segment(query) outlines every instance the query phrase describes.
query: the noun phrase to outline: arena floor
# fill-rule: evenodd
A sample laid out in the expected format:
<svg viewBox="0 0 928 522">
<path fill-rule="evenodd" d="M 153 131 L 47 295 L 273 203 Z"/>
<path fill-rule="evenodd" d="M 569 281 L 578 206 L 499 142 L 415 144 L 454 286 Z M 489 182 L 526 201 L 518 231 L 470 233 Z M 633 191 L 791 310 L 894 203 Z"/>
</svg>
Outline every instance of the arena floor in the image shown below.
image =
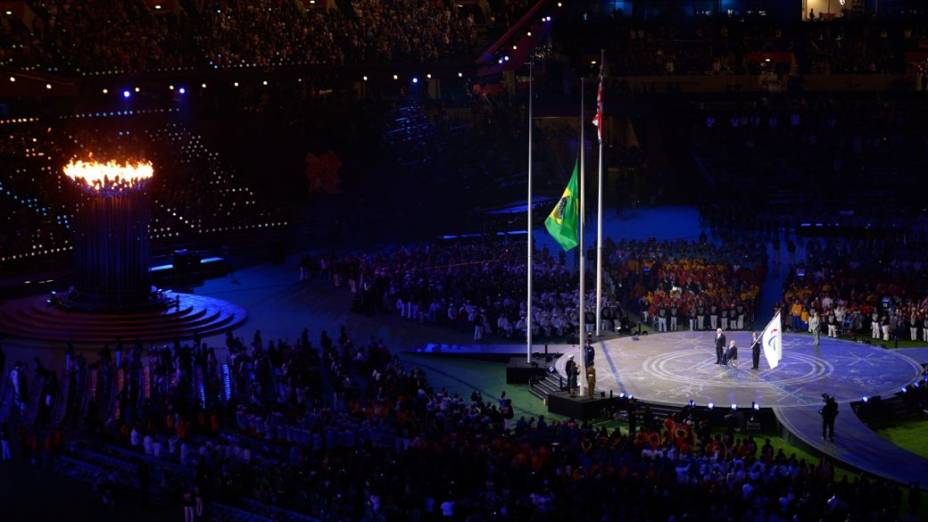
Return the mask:
<svg viewBox="0 0 928 522">
<path fill-rule="evenodd" d="M 639 341 L 629 336 L 596 344 L 597 389 L 635 395 L 643 401 L 684 406 L 692 399 L 697 404 L 729 407 L 732 403 L 744 408 L 754 402 L 763 407 L 790 407 L 820 405 L 823 392 L 832 395 L 840 402 L 857 401 L 864 396 L 891 395 L 920 378 L 921 366 L 912 359 L 896 352 L 869 345 L 822 337 L 820 347 L 814 347 L 811 335 L 789 334 L 784 336 L 784 356 L 778 368 L 771 369 L 761 355 L 760 370 L 751 370 L 750 332 L 727 332 L 726 336 L 740 347 L 739 360 L 734 366 L 715 365 L 714 332 L 692 332 L 686 331 L 641 336 Z"/>
</svg>

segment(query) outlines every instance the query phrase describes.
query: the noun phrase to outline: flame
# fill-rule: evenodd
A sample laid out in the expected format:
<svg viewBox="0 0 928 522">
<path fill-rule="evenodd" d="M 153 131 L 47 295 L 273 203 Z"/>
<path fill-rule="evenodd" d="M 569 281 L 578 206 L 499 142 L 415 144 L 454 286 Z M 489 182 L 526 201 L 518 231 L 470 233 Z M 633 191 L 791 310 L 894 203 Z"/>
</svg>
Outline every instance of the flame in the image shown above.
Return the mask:
<svg viewBox="0 0 928 522">
<path fill-rule="evenodd" d="M 153 177 L 153 167 L 151 162 L 142 161 L 134 163 L 130 162 L 118 163 L 113 160 L 103 163 L 94 161 L 72 160 L 64 167 L 64 175 L 88 188 L 97 191 L 116 191 L 137 188 Z"/>
</svg>

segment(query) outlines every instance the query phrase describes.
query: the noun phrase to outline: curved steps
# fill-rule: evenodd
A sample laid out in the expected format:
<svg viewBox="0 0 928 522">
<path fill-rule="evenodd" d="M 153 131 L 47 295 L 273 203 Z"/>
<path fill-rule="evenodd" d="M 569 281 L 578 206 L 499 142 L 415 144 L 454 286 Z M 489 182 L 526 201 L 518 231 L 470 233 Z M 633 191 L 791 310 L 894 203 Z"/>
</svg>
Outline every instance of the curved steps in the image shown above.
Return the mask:
<svg viewBox="0 0 928 522">
<path fill-rule="evenodd" d="M 100 345 L 114 342 L 119 339 L 125 342 L 139 341 L 145 343 L 189 339 L 197 336 L 204 337 L 222 333 L 238 326 L 247 318 L 247 312 L 242 308 L 228 302 L 204 296 L 170 292 L 170 299 L 180 298 L 180 306 L 128 312 L 101 312 L 97 313 L 71 310 L 48 305 L 45 296 L 37 296 L 0 303 L 0 333 L 27 341 L 58 344 L 66 343 Z"/>
</svg>

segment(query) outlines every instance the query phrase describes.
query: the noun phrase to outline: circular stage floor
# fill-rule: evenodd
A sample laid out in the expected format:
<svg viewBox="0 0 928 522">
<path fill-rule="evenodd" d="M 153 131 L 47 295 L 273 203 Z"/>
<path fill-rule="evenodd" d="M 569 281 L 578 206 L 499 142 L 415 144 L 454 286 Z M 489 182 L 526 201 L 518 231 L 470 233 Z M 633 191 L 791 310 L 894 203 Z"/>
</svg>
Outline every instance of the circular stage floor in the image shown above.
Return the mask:
<svg viewBox="0 0 928 522">
<path fill-rule="evenodd" d="M 247 313 L 244 308 L 225 301 L 200 295 L 166 292 L 172 300 L 180 296 L 179 306 L 127 312 L 83 312 L 63 309 L 46 304 L 47 296 L 37 296 L 0 302 L 0 334 L 29 342 L 59 345 L 69 342 L 81 345 L 101 345 L 114 342 L 120 338 L 125 344 L 139 341 L 146 343 L 190 339 L 196 336 L 205 337 L 221 333 L 238 326 L 246 320 Z"/>
<path fill-rule="evenodd" d="M 739 360 L 734 367 L 715 365 L 714 332 L 691 332 L 687 331 L 642 336 L 638 341 L 628 337 L 597 343 L 595 362 L 597 370 L 597 389 L 629 393 L 643 401 L 675 405 L 686 405 L 690 399 L 701 405 L 712 403 L 723 408 L 734 404 L 748 408 L 753 401 L 762 407 L 787 407 L 820 405 L 823 392 L 832 395 L 840 402 L 860 400 L 862 396 L 891 395 L 917 380 L 922 372 L 921 366 L 910 358 L 879 347 L 822 337 L 820 347 L 814 347 L 812 336 L 792 334 L 784 335 L 784 356 L 777 368 L 771 370 L 762 354 L 759 370 L 751 370 L 750 332 L 726 332 L 726 338 L 735 340 L 739 348 Z M 557 369 L 563 373 L 563 360 Z"/>
</svg>

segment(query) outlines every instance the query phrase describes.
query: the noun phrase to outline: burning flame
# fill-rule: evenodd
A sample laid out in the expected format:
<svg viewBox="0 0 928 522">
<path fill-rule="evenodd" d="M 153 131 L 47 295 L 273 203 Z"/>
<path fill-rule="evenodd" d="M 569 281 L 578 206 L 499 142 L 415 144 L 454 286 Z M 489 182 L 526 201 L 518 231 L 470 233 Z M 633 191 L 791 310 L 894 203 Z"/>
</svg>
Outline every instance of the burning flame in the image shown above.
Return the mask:
<svg viewBox="0 0 928 522">
<path fill-rule="evenodd" d="M 64 168 L 64 172 L 67 177 L 83 185 L 87 188 L 97 191 L 115 191 L 133 189 L 139 187 L 153 177 L 153 167 L 151 162 L 130 162 L 118 163 L 113 160 L 103 163 L 94 161 L 72 160 Z"/>
</svg>

